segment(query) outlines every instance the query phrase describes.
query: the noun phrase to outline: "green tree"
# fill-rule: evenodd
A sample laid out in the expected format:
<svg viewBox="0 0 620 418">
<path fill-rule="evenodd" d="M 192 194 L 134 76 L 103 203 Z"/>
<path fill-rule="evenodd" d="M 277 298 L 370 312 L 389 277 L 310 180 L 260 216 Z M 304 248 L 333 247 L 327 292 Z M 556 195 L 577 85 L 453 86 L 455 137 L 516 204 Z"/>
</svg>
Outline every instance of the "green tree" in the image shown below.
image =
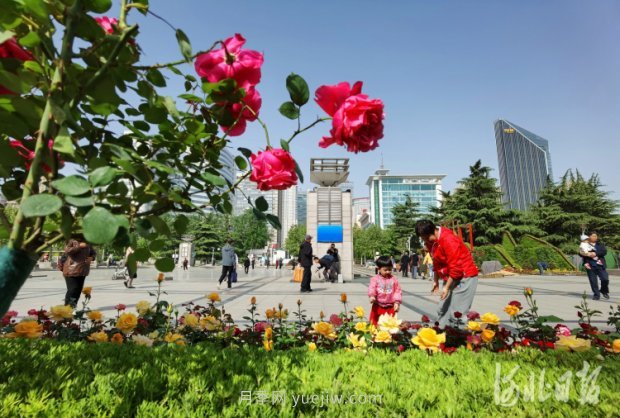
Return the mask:
<svg viewBox="0 0 620 418">
<path fill-rule="evenodd" d="M 306 225 L 294 225 L 289 229 L 284 245 L 284 249 L 292 256 L 296 256 L 298 255 L 301 243 L 304 241 L 306 233 Z"/>
<path fill-rule="evenodd" d="M 225 215 L 210 213 L 203 216 L 195 217 L 191 220 L 186 234 L 192 236 L 197 259 L 210 261 L 213 255 L 216 260 L 222 257 L 217 249 L 222 247 L 228 237 L 227 220 Z"/>
<path fill-rule="evenodd" d="M 609 193 L 602 190 L 602 184 L 598 176 L 594 174 L 588 179 L 584 178 L 578 170 L 568 170 L 557 185 L 550 181 L 541 192 L 538 202 L 531 209 L 533 218 L 541 232 L 540 237 L 558 247 L 568 254 L 576 253 L 579 242 L 579 237 L 584 229 L 588 231 L 596 230 L 600 235 L 602 240 L 610 247 L 616 249 L 620 249 L 620 216 L 616 212 L 619 204 L 609 198 Z"/>
<path fill-rule="evenodd" d="M 241 257 L 249 250 L 264 248 L 270 239 L 266 221 L 259 219 L 249 210 L 241 215 L 232 218 L 232 236 L 237 254 Z"/>
<path fill-rule="evenodd" d="M 415 225 L 418 219 L 420 219 L 421 215 L 418 209 L 419 208 L 419 204 L 411 199 L 411 198 L 408 194 L 404 203 L 393 206 L 392 211 L 392 223 L 389 228 L 392 232 L 392 236 L 395 242 L 395 246 L 398 253 L 399 253 L 409 248 L 409 244 L 413 250 L 414 249 L 419 247 L 419 240 L 416 239 L 415 234 Z"/>
<path fill-rule="evenodd" d="M 373 224 L 364 229 L 362 229 L 356 226 L 353 230 L 353 235 L 354 257 L 359 260 L 364 259 L 373 261 L 377 252 L 381 255 L 398 255 L 393 234 L 390 230 L 383 230 L 378 226 Z"/>
</svg>

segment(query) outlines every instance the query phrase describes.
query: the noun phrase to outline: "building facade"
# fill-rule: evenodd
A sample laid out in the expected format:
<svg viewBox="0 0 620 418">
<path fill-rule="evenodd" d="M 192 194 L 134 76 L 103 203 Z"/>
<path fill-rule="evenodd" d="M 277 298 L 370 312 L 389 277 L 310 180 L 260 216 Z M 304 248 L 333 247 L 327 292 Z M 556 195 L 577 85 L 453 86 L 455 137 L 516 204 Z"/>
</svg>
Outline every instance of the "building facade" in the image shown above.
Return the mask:
<svg viewBox="0 0 620 418">
<path fill-rule="evenodd" d="M 551 160 L 549 145 L 547 140 L 506 120 L 499 119 L 494 123 L 502 197 L 503 202 L 507 208 L 525 210 L 537 201 L 541 189 L 545 187 L 548 179 L 553 179 Z"/>
<path fill-rule="evenodd" d="M 224 166 L 219 171 L 224 179 L 231 184 L 234 184 L 237 178 L 237 173 L 233 155 L 228 149 L 222 149 L 220 155 L 219 162 Z M 192 202 L 197 205 L 203 207 L 204 212 L 209 212 L 213 210 L 209 205 L 210 203 L 209 199 L 206 193 L 201 192 L 192 195 Z M 192 194 L 197 191 L 194 187 L 191 190 Z"/>
<path fill-rule="evenodd" d="M 353 224 L 363 229 L 370 225 L 370 197 L 364 197 L 360 198 L 352 198 Z"/>
<path fill-rule="evenodd" d="M 296 204 L 297 224 L 302 225 L 306 225 L 307 215 L 307 191 L 298 189 L 297 193 Z"/>
<path fill-rule="evenodd" d="M 370 197 L 370 222 L 384 228 L 392 224 L 392 209 L 395 205 L 405 203 L 407 196 L 419 204 L 418 211 L 423 214 L 429 214 L 432 207 L 438 207 L 442 199 L 442 181 L 445 175 L 390 175 L 389 170 L 381 169 L 376 171 L 374 175 L 370 176 L 366 184 L 369 186 Z"/>
</svg>

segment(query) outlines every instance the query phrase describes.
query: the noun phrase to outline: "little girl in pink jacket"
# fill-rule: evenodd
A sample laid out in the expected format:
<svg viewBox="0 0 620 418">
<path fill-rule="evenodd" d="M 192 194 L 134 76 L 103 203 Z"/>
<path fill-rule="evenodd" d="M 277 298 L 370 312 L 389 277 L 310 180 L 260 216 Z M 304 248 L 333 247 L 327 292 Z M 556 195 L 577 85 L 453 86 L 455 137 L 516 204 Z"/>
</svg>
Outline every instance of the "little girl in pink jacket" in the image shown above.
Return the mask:
<svg viewBox="0 0 620 418">
<path fill-rule="evenodd" d="M 385 256 L 377 258 L 376 263 L 378 270 L 378 274 L 371 279 L 368 291 L 368 295 L 372 306 L 369 318 L 370 322 L 376 326 L 379 318 L 382 314 L 394 315 L 398 311 L 402 302 L 402 291 L 398 281 L 397 277 L 392 275 L 392 270 L 393 266 L 389 257 Z"/>
</svg>

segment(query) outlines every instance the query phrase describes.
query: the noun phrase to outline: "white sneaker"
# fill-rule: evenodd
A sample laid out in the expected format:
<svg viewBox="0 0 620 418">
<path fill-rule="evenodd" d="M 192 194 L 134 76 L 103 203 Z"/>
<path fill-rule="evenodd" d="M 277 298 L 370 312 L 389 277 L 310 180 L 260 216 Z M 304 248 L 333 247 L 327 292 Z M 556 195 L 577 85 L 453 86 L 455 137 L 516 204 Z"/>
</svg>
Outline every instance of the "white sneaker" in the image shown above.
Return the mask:
<svg viewBox="0 0 620 418">
<path fill-rule="evenodd" d="M 221 288 L 221 283 L 218 282 L 217 289 L 220 290 Z"/>
</svg>

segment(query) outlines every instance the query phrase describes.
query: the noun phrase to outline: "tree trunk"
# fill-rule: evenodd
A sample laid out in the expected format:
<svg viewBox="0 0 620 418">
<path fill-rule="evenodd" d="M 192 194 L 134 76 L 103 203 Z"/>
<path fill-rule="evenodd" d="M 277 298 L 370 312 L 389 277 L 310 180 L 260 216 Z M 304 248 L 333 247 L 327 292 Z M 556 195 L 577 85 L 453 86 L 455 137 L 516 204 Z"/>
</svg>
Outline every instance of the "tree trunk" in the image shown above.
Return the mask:
<svg viewBox="0 0 620 418">
<path fill-rule="evenodd" d="M 31 257 L 27 252 L 17 249 L 11 250 L 7 247 L 0 248 L 0 317 L 4 315 L 9 309 L 12 302 L 20 289 L 36 264 L 37 260 Z"/>
</svg>

